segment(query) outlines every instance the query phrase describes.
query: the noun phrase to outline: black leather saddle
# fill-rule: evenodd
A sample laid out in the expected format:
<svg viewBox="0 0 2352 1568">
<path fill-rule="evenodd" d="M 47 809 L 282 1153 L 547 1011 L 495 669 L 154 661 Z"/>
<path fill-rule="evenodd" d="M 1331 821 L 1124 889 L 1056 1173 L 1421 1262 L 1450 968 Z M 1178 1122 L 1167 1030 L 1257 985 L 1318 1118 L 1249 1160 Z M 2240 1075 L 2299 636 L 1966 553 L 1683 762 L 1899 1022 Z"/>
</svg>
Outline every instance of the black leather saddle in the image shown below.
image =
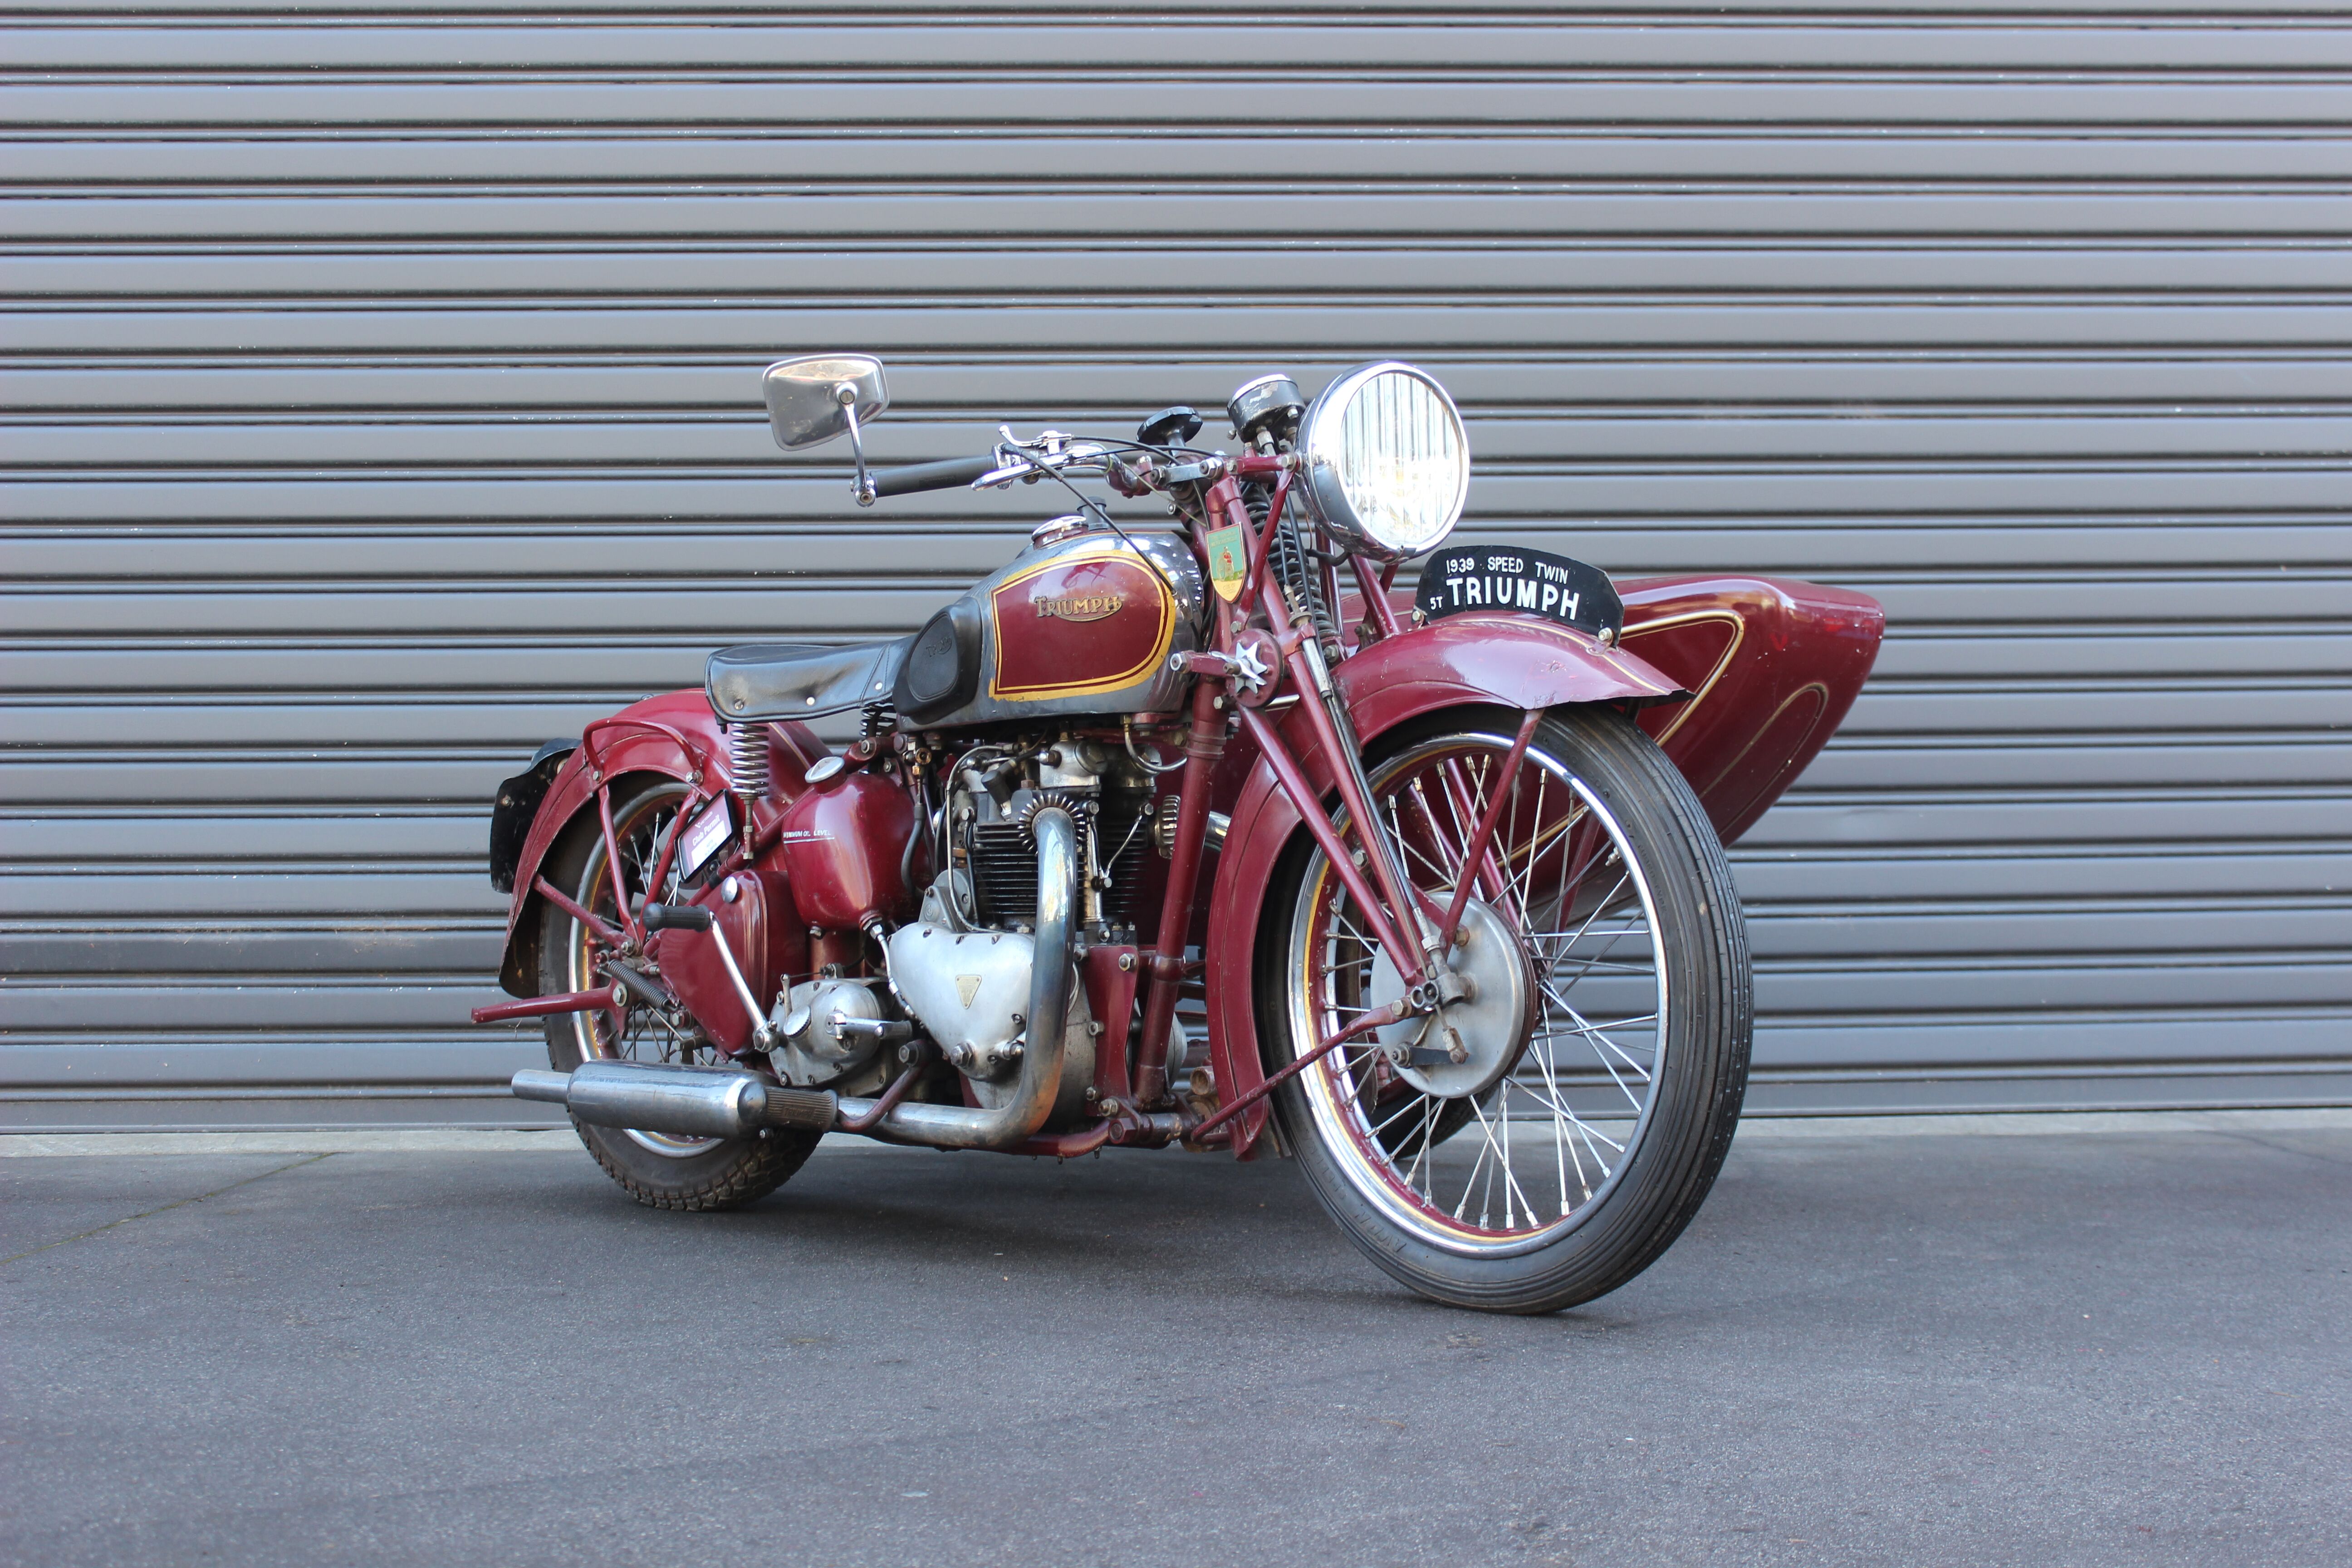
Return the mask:
<svg viewBox="0 0 2352 1568">
<path fill-rule="evenodd" d="M 846 646 L 793 644 L 739 646 L 712 653 L 707 669 L 707 692 L 714 711 L 730 721 L 766 721 L 815 718 L 889 700 L 913 637 L 889 642 Z"/>
</svg>

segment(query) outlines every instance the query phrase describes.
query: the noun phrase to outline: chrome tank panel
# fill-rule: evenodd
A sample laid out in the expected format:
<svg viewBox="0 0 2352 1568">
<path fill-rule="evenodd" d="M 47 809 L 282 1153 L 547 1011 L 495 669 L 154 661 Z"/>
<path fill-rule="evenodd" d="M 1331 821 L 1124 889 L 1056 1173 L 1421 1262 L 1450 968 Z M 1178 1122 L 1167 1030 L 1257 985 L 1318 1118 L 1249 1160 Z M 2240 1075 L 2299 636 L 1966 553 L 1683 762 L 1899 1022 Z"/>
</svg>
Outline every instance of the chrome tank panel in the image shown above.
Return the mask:
<svg viewBox="0 0 2352 1568">
<path fill-rule="evenodd" d="M 1029 548 L 967 593 L 955 607 L 979 620 L 982 668 L 972 695 L 962 706 L 917 723 L 902 717 L 901 727 L 926 730 L 1020 720 L 1037 716 L 1175 711 L 1181 705 L 1193 678 L 1169 669 L 1170 655 L 1197 649 L 1206 605 L 1204 578 L 1189 547 L 1172 535 L 1130 531 L 1126 538 L 1100 527 Z"/>
</svg>

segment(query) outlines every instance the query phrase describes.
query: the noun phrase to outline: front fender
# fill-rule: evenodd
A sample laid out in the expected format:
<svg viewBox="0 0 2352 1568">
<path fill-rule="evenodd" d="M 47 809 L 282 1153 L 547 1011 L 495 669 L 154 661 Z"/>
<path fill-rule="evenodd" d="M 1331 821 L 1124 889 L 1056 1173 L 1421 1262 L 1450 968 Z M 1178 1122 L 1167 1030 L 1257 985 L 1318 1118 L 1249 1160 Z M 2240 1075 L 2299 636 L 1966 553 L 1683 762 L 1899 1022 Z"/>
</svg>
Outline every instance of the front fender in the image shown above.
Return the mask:
<svg viewBox="0 0 2352 1568">
<path fill-rule="evenodd" d="M 1522 710 L 1572 704 L 1619 703 L 1640 708 L 1686 700 L 1691 693 L 1642 658 L 1560 625 L 1528 616 L 1500 612 L 1449 616 L 1363 647 L 1333 669 L 1334 679 L 1362 742 L 1368 744 L 1395 727 L 1437 709 L 1492 704 Z M 1257 1086 L 1263 1079 L 1255 1025 L 1253 959 L 1265 894 L 1301 817 L 1262 758 L 1235 750 L 1228 766 L 1249 770 L 1234 805 L 1212 891 L 1203 954 L 1213 1064 L 1221 1096 L 1229 1100 Z M 1283 741 L 1319 795 L 1334 786 L 1332 761 L 1320 751 L 1308 718 L 1295 709 L 1280 726 Z M 1249 1157 L 1270 1110 L 1263 1101 L 1234 1120 L 1236 1156 Z"/>
</svg>

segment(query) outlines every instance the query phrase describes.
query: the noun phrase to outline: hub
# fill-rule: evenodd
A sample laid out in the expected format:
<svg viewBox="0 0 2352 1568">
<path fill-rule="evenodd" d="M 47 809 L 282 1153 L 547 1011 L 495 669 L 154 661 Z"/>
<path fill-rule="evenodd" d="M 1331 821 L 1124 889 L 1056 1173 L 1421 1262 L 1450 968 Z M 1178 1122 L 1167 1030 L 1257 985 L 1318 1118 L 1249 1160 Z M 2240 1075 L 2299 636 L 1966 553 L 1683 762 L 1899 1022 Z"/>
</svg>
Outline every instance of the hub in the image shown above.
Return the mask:
<svg viewBox="0 0 2352 1568">
<path fill-rule="evenodd" d="M 1398 1077 L 1418 1091 L 1442 1099 L 1460 1099 L 1486 1092 L 1512 1068 L 1526 1046 L 1533 1007 L 1529 966 L 1508 921 L 1475 896 L 1465 901 L 1455 944 L 1448 955 L 1451 971 L 1464 983 L 1462 998 L 1441 1004 L 1435 1012 L 1387 1026 L 1375 1036 L 1391 1052 Z M 1368 1003 L 1376 1008 L 1404 996 L 1407 988 L 1384 952 L 1376 956 L 1370 977 Z M 1441 902 L 1450 901 L 1450 890 L 1433 895 Z"/>
</svg>

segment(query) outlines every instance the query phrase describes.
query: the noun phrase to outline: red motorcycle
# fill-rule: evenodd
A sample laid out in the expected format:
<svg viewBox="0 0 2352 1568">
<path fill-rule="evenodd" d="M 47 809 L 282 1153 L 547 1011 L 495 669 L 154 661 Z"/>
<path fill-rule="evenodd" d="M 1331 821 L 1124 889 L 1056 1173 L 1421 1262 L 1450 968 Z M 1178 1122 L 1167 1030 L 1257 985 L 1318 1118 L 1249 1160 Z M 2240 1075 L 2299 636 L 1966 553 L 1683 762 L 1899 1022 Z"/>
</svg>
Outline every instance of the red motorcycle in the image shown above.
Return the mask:
<svg viewBox="0 0 2352 1568">
<path fill-rule="evenodd" d="M 1797 583 L 1713 575 L 1616 585 L 1592 566 L 1525 547 L 1448 547 L 1470 479 L 1462 418 L 1432 375 L 1393 361 L 1347 372 L 1309 400 L 1278 374 L 1242 385 L 1225 409 L 1238 452 L 1202 449 L 1192 408 L 1157 413 L 1127 442 L 1047 433 L 968 459 L 869 470 L 860 431 L 887 406 L 882 365 L 862 355 L 782 361 L 764 374 L 773 435 L 788 450 L 848 436 L 858 503 L 928 489 L 1046 483 L 1076 498 L 1014 560 L 897 642 L 739 646 L 711 655 L 706 688 L 647 699 L 545 748 L 499 792 L 489 843 L 492 881 L 513 895 L 500 981 L 518 1000 L 476 1010 L 477 1022 L 544 1018 L 553 1070 L 517 1073 L 516 1095 L 565 1105 L 591 1154 L 640 1203 L 695 1211 L 755 1201 L 792 1175 L 830 1131 L 908 1144 L 1067 1159 L 1113 1144 L 1295 1156 L 1329 1215 L 1378 1267 L 1432 1299 L 1486 1310 L 1540 1312 L 1622 1285 L 1664 1251 L 1703 1202 L 1736 1130 L 1749 1058 L 1752 982 L 1739 901 L 1723 851 L 1771 805 L 1835 731 L 1874 662 L 1884 615 L 1865 595 Z M 1168 508 L 1162 529 L 1120 523 L 1079 479 Z M 856 712 L 863 736 L 835 752 L 806 721 Z"/>
</svg>

